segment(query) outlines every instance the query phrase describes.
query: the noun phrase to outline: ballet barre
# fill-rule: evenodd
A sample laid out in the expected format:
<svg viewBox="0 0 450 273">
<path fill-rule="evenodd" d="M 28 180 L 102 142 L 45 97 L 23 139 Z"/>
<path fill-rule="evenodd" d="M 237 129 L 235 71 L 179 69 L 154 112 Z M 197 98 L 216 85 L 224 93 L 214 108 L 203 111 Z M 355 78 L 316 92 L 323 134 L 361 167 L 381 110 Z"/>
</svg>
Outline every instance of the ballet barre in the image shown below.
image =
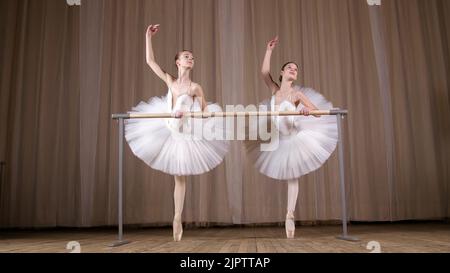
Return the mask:
<svg viewBox="0 0 450 273">
<path fill-rule="evenodd" d="M 256 111 L 252 112 L 251 111 L 247 112 L 185 112 L 182 117 L 199 118 L 222 117 L 241 117 L 264 116 L 289 116 L 302 115 L 297 111 Z M 175 113 L 127 113 L 125 114 L 113 114 L 112 117 L 114 119 L 119 119 L 121 118 L 126 119 L 149 118 L 175 118 Z M 316 115 L 320 116 L 325 115 L 348 115 L 348 110 L 333 109 L 331 110 L 316 110 L 310 111 L 310 115 Z"/>
<path fill-rule="evenodd" d="M 175 114 L 171 113 L 120 113 L 118 114 L 112 114 L 112 119 L 118 121 L 119 125 L 118 139 L 119 143 L 118 178 L 118 240 L 108 246 L 115 247 L 130 243 L 130 241 L 123 239 L 123 153 L 124 131 L 124 119 L 155 118 L 175 118 Z M 347 222 L 348 222 L 347 211 L 345 183 L 343 146 L 342 127 L 341 120 L 348 115 L 348 110 L 336 109 L 327 110 L 314 110 L 309 113 L 312 116 L 335 115 L 337 119 L 338 135 L 338 152 L 340 187 L 341 197 L 342 235 L 337 236 L 338 239 L 350 241 L 358 241 L 359 239 L 348 235 Z M 224 117 L 246 117 L 269 116 L 296 116 L 303 115 L 296 111 L 252 111 L 247 112 L 184 112 L 182 117 L 197 118 Z"/>
</svg>

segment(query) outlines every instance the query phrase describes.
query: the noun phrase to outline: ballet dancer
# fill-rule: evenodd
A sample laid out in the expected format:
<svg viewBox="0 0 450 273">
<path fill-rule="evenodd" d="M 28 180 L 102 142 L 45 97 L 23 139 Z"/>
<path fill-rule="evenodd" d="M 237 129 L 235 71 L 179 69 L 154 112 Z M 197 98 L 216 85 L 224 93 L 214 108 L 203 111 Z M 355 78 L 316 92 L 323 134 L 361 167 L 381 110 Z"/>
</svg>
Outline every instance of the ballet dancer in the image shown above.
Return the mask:
<svg viewBox="0 0 450 273">
<path fill-rule="evenodd" d="M 321 167 L 330 156 L 336 147 L 338 137 L 336 120 L 334 116 L 311 116 L 310 111 L 315 110 L 321 110 L 332 109 L 332 105 L 322 95 L 310 88 L 301 87 L 293 83 L 297 80 L 299 66 L 294 62 L 290 61 L 282 66 L 279 78 L 281 87 L 274 81 L 270 73 L 270 64 L 272 52 L 278 43 L 278 36 L 268 42 L 261 72 L 265 83 L 272 93 L 270 101 L 266 105 L 273 111 L 296 111 L 301 115 L 295 116 L 271 116 L 272 128 L 277 131 L 278 143 L 277 147 L 269 151 L 263 151 L 257 146 L 249 150 L 255 161 L 255 167 L 263 174 L 279 181 L 286 181 L 288 185 L 288 194 L 287 211 L 285 223 L 286 234 L 287 238 L 295 238 L 295 228 L 294 213 L 296 206 L 299 186 L 298 182 L 299 178 Z M 261 117 L 258 122 L 262 124 L 267 122 L 268 117 Z"/>
<path fill-rule="evenodd" d="M 180 241 L 183 233 L 182 222 L 182 216 L 186 187 L 186 176 L 197 175 L 210 171 L 221 163 L 229 149 L 229 142 L 224 140 L 226 138 L 207 139 L 195 133 L 196 126 L 208 123 L 210 130 L 220 132 L 224 130 L 221 118 L 213 118 L 197 119 L 184 117 L 184 112 L 222 112 L 221 107 L 216 104 L 208 104 L 201 86 L 191 80 L 191 72 L 194 66 L 194 57 L 192 51 L 184 50 L 177 53 L 174 60 L 177 67 L 178 76 L 175 77 L 164 71 L 155 61 L 152 40 L 159 30 L 161 25 L 157 24 L 148 26 L 146 34 L 146 61 L 151 69 L 168 87 L 167 95 L 163 97 L 154 97 L 145 102 L 141 102 L 130 111 L 130 113 L 172 113 L 173 118 L 165 119 L 129 119 L 125 126 L 125 137 L 133 153 L 152 168 L 174 176 L 175 183 L 174 192 L 174 204 L 173 235 L 174 241 Z"/>
</svg>

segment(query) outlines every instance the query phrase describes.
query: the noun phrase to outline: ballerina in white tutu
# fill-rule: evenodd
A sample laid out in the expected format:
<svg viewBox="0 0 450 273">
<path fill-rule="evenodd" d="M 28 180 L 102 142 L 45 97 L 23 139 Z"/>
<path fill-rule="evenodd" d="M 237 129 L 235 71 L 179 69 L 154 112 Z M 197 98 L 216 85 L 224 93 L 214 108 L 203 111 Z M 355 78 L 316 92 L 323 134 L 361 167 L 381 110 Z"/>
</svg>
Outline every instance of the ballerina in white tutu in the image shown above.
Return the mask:
<svg viewBox="0 0 450 273">
<path fill-rule="evenodd" d="M 277 36 L 268 43 L 266 52 L 261 72 L 265 82 L 272 92 L 272 96 L 267 105 L 272 111 L 298 111 L 302 116 L 275 116 L 271 118 L 273 130 L 277 130 L 276 136 L 279 140 L 274 142 L 278 145 L 267 151 L 262 151 L 256 146 L 248 152 L 254 157 L 256 168 L 265 175 L 277 180 L 288 181 L 288 197 L 287 212 L 285 224 L 287 238 L 293 238 L 295 233 L 294 211 L 296 206 L 298 191 L 298 179 L 322 166 L 336 148 L 338 138 L 337 127 L 337 122 L 334 116 L 310 116 L 310 111 L 332 109 L 332 105 L 323 96 L 312 89 L 292 85 L 298 74 L 298 65 L 293 62 L 286 63 L 281 69 L 280 76 L 281 87 L 274 82 L 270 74 L 270 61 L 272 52 L 278 42 Z M 267 118 L 259 119 L 259 124 L 267 123 Z"/>
<path fill-rule="evenodd" d="M 152 71 L 168 85 L 168 94 L 163 97 L 153 97 L 147 102 L 141 102 L 129 113 L 173 113 L 174 118 L 166 119 L 130 119 L 125 125 L 125 137 L 133 153 L 152 168 L 175 176 L 174 203 L 175 210 L 173 222 L 173 236 L 175 241 L 181 240 L 183 230 L 181 221 L 186 187 L 186 176 L 197 175 L 210 171 L 221 163 L 228 150 L 229 144 L 224 138 L 204 137 L 202 128 L 208 128 L 210 135 L 218 136 L 223 134 L 223 118 L 198 119 L 182 117 L 184 112 L 211 112 L 222 111 L 221 107 L 215 104 L 207 104 L 202 88 L 199 84 L 192 82 L 190 78 L 190 73 L 194 65 L 194 58 L 191 51 L 180 51 L 175 58 L 175 63 L 178 69 L 178 77 L 176 78 L 164 71 L 155 61 L 152 45 L 152 37 L 159 31 L 159 25 L 150 25 L 147 30 L 146 37 L 147 48 L 146 53 L 146 60 Z"/>
</svg>

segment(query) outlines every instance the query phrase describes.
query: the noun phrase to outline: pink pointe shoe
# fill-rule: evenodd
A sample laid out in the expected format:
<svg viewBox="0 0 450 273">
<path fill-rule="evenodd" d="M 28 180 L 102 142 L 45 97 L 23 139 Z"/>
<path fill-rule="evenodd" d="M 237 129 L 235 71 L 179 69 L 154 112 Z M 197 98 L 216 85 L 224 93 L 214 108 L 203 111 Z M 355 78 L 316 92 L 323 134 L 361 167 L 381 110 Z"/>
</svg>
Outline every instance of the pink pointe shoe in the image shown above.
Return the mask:
<svg viewBox="0 0 450 273">
<path fill-rule="evenodd" d="M 294 216 L 293 212 L 289 211 L 286 216 L 285 226 L 286 230 L 286 235 L 288 239 L 290 239 L 294 238 L 295 234 L 295 225 Z"/>
<path fill-rule="evenodd" d="M 180 241 L 182 237 L 183 231 L 181 220 L 181 217 L 179 217 L 175 216 L 173 222 L 173 237 L 175 242 L 179 242 Z"/>
</svg>

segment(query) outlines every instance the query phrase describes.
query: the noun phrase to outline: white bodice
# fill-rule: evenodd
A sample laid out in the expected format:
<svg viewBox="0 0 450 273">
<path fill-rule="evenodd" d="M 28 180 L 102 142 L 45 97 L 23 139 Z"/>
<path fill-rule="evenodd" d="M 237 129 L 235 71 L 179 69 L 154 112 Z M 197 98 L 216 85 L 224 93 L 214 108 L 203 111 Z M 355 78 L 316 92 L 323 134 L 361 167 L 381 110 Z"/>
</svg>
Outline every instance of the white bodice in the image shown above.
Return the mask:
<svg viewBox="0 0 450 273">
<path fill-rule="evenodd" d="M 198 99 L 187 94 L 181 94 L 183 95 L 179 95 L 171 111 L 173 113 L 177 111 L 181 111 L 186 112 L 192 111 L 194 112 L 201 111 L 201 106 Z"/>
<path fill-rule="evenodd" d="M 299 121 L 298 116 L 272 116 L 272 120 L 278 130 L 282 136 L 288 136 L 295 135 L 301 130 Z M 284 100 L 278 105 L 275 105 L 275 96 L 273 96 L 271 100 L 271 107 L 276 111 L 296 111 L 301 108 L 301 104 L 297 107 L 292 103 L 290 101 Z"/>
<path fill-rule="evenodd" d="M 177 111 L 188 112 L 196 112 L 201 111 L 201 105 L 198 99 L 186 93 L 179 95 L 172 108 L 173 95 L 170 89 L 169 89 L 167 97 L 168 109 L 169 112 L 174 113 Z M 192 123 L 191 119 L 181 118 L 182 119 L 175 118 L 167 119 L 167 124 L 170 129 L 179 132 L 190 133 L 192 128 Z"/>
</svg>

